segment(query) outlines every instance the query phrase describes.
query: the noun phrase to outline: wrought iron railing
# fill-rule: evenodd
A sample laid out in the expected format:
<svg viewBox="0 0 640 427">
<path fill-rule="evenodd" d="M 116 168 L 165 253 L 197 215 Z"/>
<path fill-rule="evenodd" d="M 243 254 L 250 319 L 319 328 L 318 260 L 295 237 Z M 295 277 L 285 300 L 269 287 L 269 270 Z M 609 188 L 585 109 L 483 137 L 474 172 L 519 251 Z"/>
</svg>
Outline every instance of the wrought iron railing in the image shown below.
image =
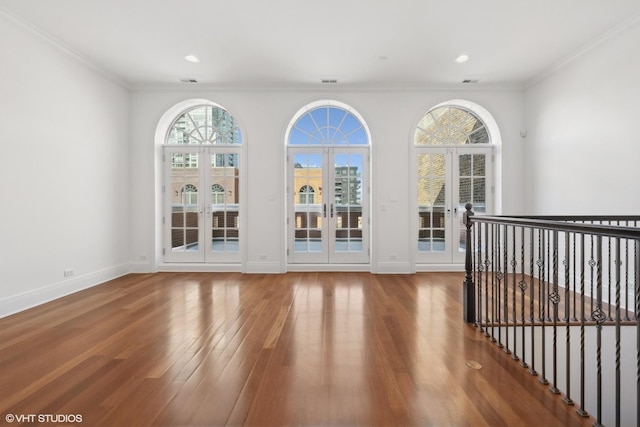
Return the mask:
<svg viewBox="0 0 640 427">
<path fill-rule="evenodd" d="M 593 415 L 597 425 L 640 426 L 640 258 L 640 216 L 538 216 L 534 217 L 474 216 L 470 203 L 464 215 L 467 236 L 464 289 L 464 320 L 475 325 L 489 340 L 508 353 L 555 394 L 564 394 L 564 403 L 577 406 L 577 413 L 582 416 Z M 578 402 L 574 402 L 574 392 L 577 388 Z"/>
</svg>

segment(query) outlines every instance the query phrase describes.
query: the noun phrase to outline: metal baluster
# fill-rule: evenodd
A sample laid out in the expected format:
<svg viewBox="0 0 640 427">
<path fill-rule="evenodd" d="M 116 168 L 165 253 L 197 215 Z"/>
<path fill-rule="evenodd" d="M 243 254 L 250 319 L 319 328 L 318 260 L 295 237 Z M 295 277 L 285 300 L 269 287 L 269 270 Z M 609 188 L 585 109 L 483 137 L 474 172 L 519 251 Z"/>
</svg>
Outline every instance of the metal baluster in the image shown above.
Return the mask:
<svg viewBox="0 0 640 427">
<path fill-rule="evenodd" d="M 597 366 L 596 383 L 596 397 L 597 401 L 596 406 L 596 422 L 593 426 L 602 426 L 602 325 L 606 319 L 606 315 L 602 309 L 602 236 L 598 235 L 596 238 L 596 272 L 597 278 L 596 289 L 597 293 L 596 308 L 592 313 L 592 317 L 596 322 L 597 335 L 596 340 L 596 362 Z"/>
<path fill-rule="evenodd" d="M 535 329 L 535 308 L 534 304 L 535 298 L 534 299 L 535 291 L 535 282 L 534 273 L 535 269 L 534 256 L 534 230 L 532 227 L 530 230 L 530 302 L 530 327 L 531 331 L 530 335 L 531 343 L 531 365 L 529 371 L 530 374 L 535 376 L 538 375 L 535 369 L 535 335 L 534 337 Z M 539 236 L 540 230 L 538 233 L 538 240 Z"/>
<path fill-rule="evenodd" d="M 495 266 L 495 276 L 497 285 L 494 289 L 495 295 L 495 317 L 497 320 L 497 340 L 495 340 L 496 344 L 499 348 L 503 348 L 502 339 L 502 315 L 501 311 L 502 307 L 502 293 L 501 288 L 503 275 L 502 271 L 501 254 L 501 226 L 496 224 L 496 239 L 494 264 Z"/>
<path fill-rule="evenodd" d="M 629 264 L 629 239 L 625 239 L 625 281 L 625 312 L 624 321 L 630 321 L 629 312 L 630 303 L 629 298 L 629 269 L 630 271 Z M 629 221 L 626 221 L 626 226 L 629 227 Z"/>
<path fill-rule="evenodd" d="M 581 362 L 580 367 L 580 407 L 576 412 L 583 417 L 589 417 L 589 414 L 585 410 L 585 331 L 585 317 L 586 319 L 585 306 L 585 234 L 580 234 L 580 247 L 581 245 L 580 262 L 581 267 L 580 270 L 580 302 L 581 306 L 580 323 L 580 358 Z"/>
<path fill-rule="evenodd" d="M 640 298 L 640 251 L 637 250 L 640 245 L 640 241 L 636 240 L 634 243 L 634 255 L 635 263 L 634 274 L 635 278 L 634 289 L 635 293 L 634 297 L 636 301 Z M 640 306 L 636 305 L 634 312 L 634 320 L 640 320 Z M 640 393 L 637 394 L 640 396 Z M 640 417 L 637 419 L 640 420 Z"/>
<path fill-rule="evenodd" d="M 558 306 L 560 298 L 558 291 L 558 282 L 559 278 L 558 269 L 558 241 L 559 235 L 557 230 L 554 230 L 552 236 L 553 236 L 552 263 L 553 273 L 552 277 L 553 289 L 549 293 L 549 301 L 553 306 L 553 315 L 552 322 L 553 326 L 552 361 L 553 374 L 551 392 L 555 394 L 560 394 L 560 391 L 557 387 L 557 332 L 558 310 Z"/>
<path fill-rule="evenodd" d="M 551 276 L 551 269 L 548 265 L 552 259 L 551 250 L 551 241 L 550 232 L 548 229 L 545 234 L 546 238 L 546 247 L 547 255 L 545 259 L 547 260 L 547 265 L 545 265 L 546 274 L 545 287 L 545 292 L 544 305 L 548 304 L 550 301 L 549 297 L 550 297 L 552 279 Z M 546 320 L 550 322 L 552 313 L 550 305 L 546 307 Z"/>
<path fill-rule="evenodd" d="M 570 318 L 569 314 L 570 310 L 570 268 L 570 250 L 571 240 L 573 243 L 573 267 L 575 272 L 575 234 L 566 232 L 565 235 L 565 262 L 564 266 L 565 278 L 565 307 L 566 331 L 566 349 L 565 360 L 566 364 L 565 368 L 566 372 L 566 394 L 563 400 L 567 405 L 573 405 L 574 403 L 571 397 L 571 365 Z M 575 274 L 574 276 L 573 282 L 574 286 L 574 314 L 575 312 Z"/>
<path fill-rule="evenodd" d="M 489 330 L 490 325 L 489 308 L 489 270 L 490 266 L 489 253 L 490 244 L 489 240 L 490 234 L 489 224 L 487 223 L 485 226 L 485 290 L 485 322 L 486 324 L 484 333 L 486 337 L 490 337 Z"/>
<path fill-rule="evenodd" d="M 594 243 L 594 237 L 595 236 L 591 235 L 591 258 L 589 262 L 591 269 L 591 276 L 590 307 L 593 312 L 594 302 L 594 294 L 595 274 L 595 270 L 596 262 L 594 258 L 594 250 L 595 252 Z M 594 320 L 591 316 L 589 320 Z"/>
<path fill-rule="evenodd" d="M 484 332 L 482 310 L 482 279 L 484 267 L 484 262 L 482 258 L 483 251 L 482 250 L 482 228 L 484 224 L 480 223 L 477 223 L 478 243 L 478 247 L 477 278 L 477 288 L 478 296 L 477 301 L 478 325 L 478 329 L 480 332 Z"/>
<path fill-rule="evenodd" d="M 503 258 L 502 263 L 502 270 L 501 268 L 503 291 L 503 303 L 504 307 L 503 311 L 505 330 L 505 338 L 504 353 L 510 354 L 511 352 L 509 348 L 509 338 L 508 329 L 509 325 L 508 318 L 508 265 L 507 261 L 508 235 L 507 225 L 504 225 L 502 229 L 503 234 L 502 253 Z"/>
<path fill-rule="evenodd" d="M 616 263 L 615 268 L 615 324 L 615 334 L 616 338 L 615 351 L 615 385 L 616 389 L 615 396 L 616 427 L 620 427 L 621 423 L 621 373 L 620 368 L 621 346 L 621 264 L 620 260 L 621 252 L 621 245 L 620 238 L 615 238 L 615 248 L 614 246 Z"/>
<path fill-rule="evenodd" d="M 611 292 L 612 292 L 611 286 L 612 282 L 611 270 L 612 264 L 612 254 L 611 241 L 611 237 L 607 237 L 608 255 L 608 284 L 608 297 L 607 301 L 608 309 L 608 320 L 613 320 L 611 312 L 612 306 L 611 301 L 612 303 L 612 296 Z M 616 263 L 619 260 L 615 260 Z"/>
<path fill-rule="evenodd" d="M 541 228 L 538 232 L 538 259 L 537 261 L 538 269 L 538 319 L 539 321 L 543 320 L 543 307 L 541 303 L 544 297 L 543 292 L 543 288 L 541 284 L 541 281 L 543 277 L 543 257 L 544 255 L 542 247 L 543 247 L 543 231 Z"/>
<path fill-rule="evenodd" d="M 571 320 L 578 321 L 576 312 L 577 308 L 577 300 L 576 302 L 577 294 L 577 290 L 576 267 L 576 234 L 574 233 L 572 234 L 573 250 L 573 271 L 572 269 L 573 275 L 572 281 L 573 283 L 573 316 Z M 568 317 L 568 312 L 567 315 Z"/>
<path fill-rule="evenodd" d="M 544 297 L 546 296 L 544 276 L 545 278 L 545 255 L 544 253 L 545 243 L 548 239 L 546 231 L 541 231 L 542 235 L 542 246 L 540 249 L 542 260 L 540 267 L 540 275 L 539 282 L 541 299 L 540 303 L 541 307 L 541 345 L 542 349 L 541 354 L 541 374 L 539 381 L 544 384 L 548 384 L 548 380 L 546 378 L 546 344 L 545 340 L 546 330 L 546 300 Z"/>
<path fill-rule="evenodd" d="M 520 367 L 527 368 L 526 357 L 525 320 L 525 293 L 527 288 L 527 284 L 525 274 L 525 228 L 521 226 L 521 279 L 519 284 L 521 292 L 521 326 L 522 334 L 521 338 L 522 350 L 522 358 L 520 363 Z"/>
<path fill-rule="evenodd" d="M 499 277 L 500 281 L 497 283 L 502 284 L 502 313 L 500 313 L 500 325 L 505 325 L 504 330 L 504 347 L 502 344 L 502 339 L 497 347 L 504 348 L 505 353 L 510 353 L 509 346 L 509 314 L 508 300 L 509 290 L 507 289 L 509 284 L 507 272 L 507 256 L 506 252 L 507 248 L 507 226 L 503 225 L 500 233 L 502 244 L 502 261 L 500 266 Z M 501 256 L 499 252 L 497 256 Z M 502 330 L 501 326 L 500 330 Z"/>
<path fill-rule="evenodd" d="M 493 269 L 492 267 L 491 276 L 492 301 L 491 308 L 492 312 L 491 335 L 491 342 L 497 342 L 496 335 L 496 321 L 497 317 L 496 310 L 498 306 L 498 301 L 497 301 L 499 293 L 496 289 L 496 271 L 499 267 L 496 262 L 497 230 L 498 226 L 492 223 L 492 246 L 491 244 L 492 251 L 491 258 Z"/>
<path fill-rule="evenodd" d="M 514 226 L 510 229 L 512 229 L 512 258 L 511 262 L 512 268 L 513 285 L 512 300 L 513 331 L 513 349 L 512 360 L 519 360 L 519 357 L 517 355 L 517 338 L 516 334 L 517 330 L 517 324 L 516 291 L 517 272 L 516 267 L 517 267 L 516 254 L 516 227 Z"/>
<path fill-rule="evenodd" d="M 634 243 L 635 273 L 635 308 L 636 332 L 636 409 L 636 423 L 640 423 L 640 314 L 640 251 L 638 251 L 639 241 L 635 239 Z"/>
</svg>

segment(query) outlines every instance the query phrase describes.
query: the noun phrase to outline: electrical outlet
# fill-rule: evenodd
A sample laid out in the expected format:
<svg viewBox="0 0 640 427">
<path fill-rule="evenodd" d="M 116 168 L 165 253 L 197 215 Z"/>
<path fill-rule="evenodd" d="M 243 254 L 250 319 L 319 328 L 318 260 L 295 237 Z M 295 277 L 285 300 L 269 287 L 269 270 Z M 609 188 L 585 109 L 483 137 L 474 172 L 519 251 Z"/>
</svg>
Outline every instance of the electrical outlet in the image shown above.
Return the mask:
<svg viewBox="0 0 640 427">
<path fill-rule="evenodd" d="M 74 270 L 72 269 L 67 269 L 63 271 L 64 277 L 68 277 L 73 276 L 74 272 Z"/>
</svg>

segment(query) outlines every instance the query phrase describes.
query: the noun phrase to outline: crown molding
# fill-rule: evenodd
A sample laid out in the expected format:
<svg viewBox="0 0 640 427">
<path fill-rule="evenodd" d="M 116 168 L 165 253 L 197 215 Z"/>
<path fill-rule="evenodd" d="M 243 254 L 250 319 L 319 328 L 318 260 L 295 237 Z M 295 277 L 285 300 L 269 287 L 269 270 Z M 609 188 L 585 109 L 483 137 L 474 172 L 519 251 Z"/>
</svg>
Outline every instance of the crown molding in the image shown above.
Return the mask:
<svg viewBox="0 0 640 427">
<path fill-rule="evenodd" d="M 47 33 L 26 21 L 22 18 L 0 5 L 0 15 L 2 16 L 27 32 L 37 37 L 53 48 L 71 58 L 82 65 L 121 87 L 131 91 L 131 86 L 128 81 L 117 75 L 106 70 L 93 62 L 69 46 Z"/>
<path fill-rule="evenodd" d="M 459 84 L 444 83 L 440 84 L 434 83 L 397 85 L 391 84 L 341 84 L 323 85 L 319 83 L 309 84 L 237 84 L 231 83 L 227 84 L 219 83 L 140 83 L 131 85 L 130 89 L 134 92 L 220 92 L 310 92 L 333 93 L 356 92 L 455 92 L 479 92 L 490 91 L 521 92 L 525 89 L 522 83 L 486 84 Z"/>
<path fill-rule="evenodd" d="M 566 57 L 550 68 L 538 74 L 525 82 L 524 89 L 527 90 L 537 85 L 558 72 L 584 55 L 606 42 L 622 33 L 628 29 L 640 23 L 640 13 L 624 21 L 618 25 L 610 29 L 595 39 L 583 46 L 572 54 Z"/>
</svg>

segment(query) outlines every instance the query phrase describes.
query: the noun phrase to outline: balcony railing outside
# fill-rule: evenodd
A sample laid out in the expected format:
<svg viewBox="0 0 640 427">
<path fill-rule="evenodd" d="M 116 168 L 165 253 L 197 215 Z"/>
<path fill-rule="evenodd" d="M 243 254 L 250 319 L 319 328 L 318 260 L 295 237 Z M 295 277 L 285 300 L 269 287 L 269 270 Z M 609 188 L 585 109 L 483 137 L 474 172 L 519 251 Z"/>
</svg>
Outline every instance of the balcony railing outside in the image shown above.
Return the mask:
<svg viewBox="0 0 640 427">
<path fill-rule="evenodd" d="M 584 416 L 593 415 L 599 425 L 640 425 L 640 326 L 638 315 L 640 308 L 640 216 L 579 216 L 529 217 L 473 216 L 472 205 L 467 205 L 463 220 L 466 227 L 466 273 L 464 283 L 464 320 L 475 325 L 489 340 L 508 353 L 555 394 L 563 394 L 566 405 L 577 405 L 577 414 Z M 595 394 L 595 403 L 587 403 L 588 397 Z M 613 366 L 610 373 L 607 369 L 609 357 Z M 634 391 L 627 385 L 635 379 Z"/>
</svg>

